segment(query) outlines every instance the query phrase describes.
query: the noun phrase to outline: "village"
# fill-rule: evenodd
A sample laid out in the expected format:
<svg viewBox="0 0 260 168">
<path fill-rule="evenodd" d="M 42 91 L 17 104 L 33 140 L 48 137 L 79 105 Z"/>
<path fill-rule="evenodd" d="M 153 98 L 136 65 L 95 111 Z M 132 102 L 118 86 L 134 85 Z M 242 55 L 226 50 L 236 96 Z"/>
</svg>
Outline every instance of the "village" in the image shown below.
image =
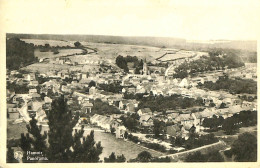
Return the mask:
<svg viewBox="0 0 260 168">
<path fill-rule="evenodd" d="M 85 126 L 97 127 L 106 132 L 114 134 L 117 138 L 135 142 L 134 137 L 138 139 L 137 143 L 141 145 L 145 143 L 159 144 L 159 148 L 163 148 L 165 154 L 175 153 L 187 150 L 183 145 L 172 146 L 171 138 L 181 137 L 184 141 L 188 139 L 192 131 L 199 135 L 205 135 L 209 134 L 209 127 L 205 127 L 204 120 L 223 117 L 223 120 L 238 114 L 242 111 L 257 111 L 257 98 L 256 94 L 232 94 L 224 90 L 216 91 L 199 87 L 207 82 L 211 82 L 215 83 L 220 79 L 226 76 L 234 80 L 238 77 L 256 81 L 256 64 L 250 63 L 246 63 L 244 67 L 221 70 L 214 70 L 197 74 L 196 76 L 189 76 L 182 79 L 172 77 L 173 70 L 169 70 L 179 65 L 184 62 L 177 60 L 171 64 L 175 66 L 169 66 L 163 70 L 161 67 L 151 66 L 144 60 L 142 67 L 137 75 L 132 63 L 128 63 L 129 72 L 118 71 L 110 61 L 87 59 L 82 62 L 73 61 L 73 59 L 65 58 L 56 58 L 40 59 L 38 63 L 43 64 L 47 63 L 55 65 L 61 65 L 65 64 L 72 66 L 81 64 L 100 67 L 91 70 L 70 69 L 54 70 L 43 72 L 39 71 L 33 72 L 17 70 L 7 71 L 7 112 L 8 120 L 13 121 L 12 124 L 27 123 L 34 117 L 38 120 L 38 125 L 48 126 L 48 120 L 46 116 L 46 111 L 50 110 L 53 99 L 63 94 L 66 99 L 69 107 L 73 114 L 80 113 L 80 119 L 75 129 Z M 183 101 L 182 105 L 167 105 L 162 108 L 151 106 L 146 102 L 157 101 L 157 99 L 163 101 L 176 102 Z M 108 107 L 101 112 L 98 106 Z M 152 149 L 161 151 L 155 147 L 150 147 Z M 155 133 L 156 127 L 159 127 L 157 133 Z M 130 134 L 132 138 L 128 138 Z"/>
</svg>

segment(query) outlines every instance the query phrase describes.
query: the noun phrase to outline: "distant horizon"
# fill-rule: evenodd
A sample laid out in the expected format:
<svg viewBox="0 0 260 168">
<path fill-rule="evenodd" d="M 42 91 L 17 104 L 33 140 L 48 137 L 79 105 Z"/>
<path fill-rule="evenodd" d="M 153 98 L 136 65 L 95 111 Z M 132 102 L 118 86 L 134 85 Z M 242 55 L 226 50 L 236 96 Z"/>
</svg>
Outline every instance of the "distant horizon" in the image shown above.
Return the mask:
<svg viewBox="0 0 260 168">
<path fill-rule="evenodd" d="M 230 39 L 226 38 L 212 39 L 190 39 L 183 37 L 165 36 L 152 36 L 132 35 L 120 35 L 102 34 L 76 34 L 70 33 L 66 34 L 58 33 L 6 33 L 6 34 L 23 35 L 38 35 L 42 36 L 46 35 L 51 36 L 51 35 L 58 36 L 99 36 L 116 37 L 125 37 L 130 38 L 128 37 L 136 38 L 140 37 L 141 38 L 167 38 L 178 39 L 188 41 L 197 41 L 195 42 L 204 41 L 257 41 L 257 39 Z"/>
</svg>

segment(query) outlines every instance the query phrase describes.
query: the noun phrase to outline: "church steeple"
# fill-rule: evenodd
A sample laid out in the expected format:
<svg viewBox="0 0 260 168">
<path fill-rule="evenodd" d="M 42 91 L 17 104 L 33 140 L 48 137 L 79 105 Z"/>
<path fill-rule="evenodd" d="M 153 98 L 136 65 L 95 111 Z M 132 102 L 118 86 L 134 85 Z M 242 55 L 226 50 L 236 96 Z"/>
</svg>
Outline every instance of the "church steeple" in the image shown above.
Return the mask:
<svg viewBox="0 0 260 168">
<path fill-rule="evenodd" d="M 143 64 L 143 75 L 148 75 L 148 69 L 146 61 L 146 59 L 145 57 Z"/>
</svg>

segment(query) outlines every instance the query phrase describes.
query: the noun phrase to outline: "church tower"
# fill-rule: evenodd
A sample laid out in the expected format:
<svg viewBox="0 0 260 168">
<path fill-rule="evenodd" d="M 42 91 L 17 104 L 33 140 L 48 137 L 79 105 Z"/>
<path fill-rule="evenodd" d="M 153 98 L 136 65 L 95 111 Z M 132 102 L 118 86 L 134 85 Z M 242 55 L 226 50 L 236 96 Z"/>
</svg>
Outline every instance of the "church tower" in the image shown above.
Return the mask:
<svg viewBox="0 0 260 168">
<path fill-rule="evenodd" d="M 148 75 L 148 69 L 146 61 L 146 57 L 144 60 L 143 67 L 143 75 Z"/>
</svg>

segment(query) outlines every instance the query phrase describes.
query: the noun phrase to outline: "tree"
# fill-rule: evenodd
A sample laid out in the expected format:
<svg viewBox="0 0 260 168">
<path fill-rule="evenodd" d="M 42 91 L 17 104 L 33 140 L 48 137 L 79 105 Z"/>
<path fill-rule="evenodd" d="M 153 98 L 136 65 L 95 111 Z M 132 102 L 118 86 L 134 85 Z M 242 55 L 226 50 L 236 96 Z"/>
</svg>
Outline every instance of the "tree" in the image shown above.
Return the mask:
<svg viewBox="0 0 260 168">
<path fill-rule="evenodd" d="M 107 158 L 105 156 L 104 160 L 106 163 L 121 162 L 125 162 L 126 160 L 126 159 L 123 154 L 118 156 L 117 157 L 113 151 L 110 156 Z"/>
<path fill-rule="evenodd" d="M 226 104 L 222 102 L 219 108 L 221 109 L 226 108 Z"/>
<path fill-rule="evenodd" d="M 244 133 L 238 136 L 238 139 L 234 141 L 234 142 L 231 146 L 231 151 L 232 153 L 235 157 L 235 161 L 242 162 L 253 162 L 257 161 L 257 140 L 255 136 L 247 132 Z"/>
<path fill-rule="evenodd" d="M 124 136 L 125 139 L 129 138 L 128 137 L 128 133 L 129 132 L 125 131 Z"/>
<path fill-rule="evenodd" d="M 72 134 L 73 128 L 76 124 L 78 120 L 78 115 L 76 119 L 72 117 L 72 113 L 68 109 L 67 103 L 63 96 L 58 99 L 52 102 L 52 107 L 50 111 L 45 114 L 47 114 L 49 129 L 48 135 L 49 141 L 49 148 L 48 152 L 49 160 L 52 162 L 66 162 L 69 160 L 70 148 L 72 146 L 73 142 L 73 138 Z"/>
<path fill-rule="evenodd" d="M 210 162 L 224 162 L 224 158 L 223 157 L 218 151 L 213 151 L 211 152 L 207 155 L 208 159 L 207 161 Z"/>
<path fill-rule="evenodd" d="M 37 121 L 33 116 L 32 118 L 29 123 L 30 123 L 27 127 L 28 133 L 32 135 L 32 136 L 31 140 L 30 140 L 33 147 L 33 151 L 40 151 L 44 153 L 45 153 L 45 151 L 47 147 L 46 142 L 47 136 L 47 132 L 44 132 L 43 136 L 41 133 L 42 129 L 42 126 L 37 127 Z"/>
<path fill-rule="evenodd" d="M 77 42 L 74 43 L 74 44 L 76 48 L 79 48 L 83 45 L 81 43 L 77 41 Z"/>
<path fill-rule="evenodd" d="M 125 156 L 123 154 L 118 156 L 117 157 L 116 161 L 119 162 L 125 162 L 126 160 Z"/>
<path fill-rule="evenodd" d="M 19 38 L 8 38 L 10 39 L 6 40 L 6 67 L 10 70 L 18 69 L 23 66 L 26 65 L 27 65 L 37 60 L 37 59 L 34 54 L 34 45 L 32 44 L 25 43 L 25 42 L 20 40 Z"/>
<path fill-rule="evenodd" d="M 114 134 L 116 130 L 115 129 L 114 127 L 110 126 L 110 131 L 113 135 Z"/>
<path fill-rule="evenodd" d="M 99 156 L 102 153 L 103 147 L 102 147 L 100 142 L 98 142 L 95 146 L 94 135 L 94 131 L 92 130 L 90 134 L 85 138 L 83 138 L 83 142 L 81 142 L 82 137 L 84 132 L 82 128 L 78 133 L 77 131 L 75 136 L 74 134 L 74 142 L 72 147 L 74 150 L 71 156 L 71 162 L 91 162 L 89 163 L 99 162 L 100 159 Z"/>
<path fill-rule="evenodd" d="M 143 162 L 148 162 L 152 159 L 152 155 L 148 152 L 146 151 L 142 151 L 144 152 L 139 153 L 136 159 L 138 160 L 136 161 Z"/>
<path fill-rule="evenodd" d="M 164 134 L 165 124 L 163 121 L 160 121 L 156 119 L 153 120 L 154 128 L 154 133 L 155 137 L 159 137 L 161 135 L 159 134 Z"/>
<path fill-rule="evenodd" d="M 6 160 L 7 158 L 6 162 L 9 163 L 18 163 L 18 162 L 14 157 L 14 150 L 10 147 L 8 147 L 7 153 L 7 157 Z"/>
<path fill-rule="evenodd" d="M 104 161 L 107 162 L 116 162 L 116 157 L 114 152 L 112 152 L 110 156 L 108 157 L 110 158 L 104 158 Z"/>
<path fill-rule="evenodd" d="M 90 89 L 93 85 L 94 88 L 96 86 L 96 82 L 92 80 L 91 80 L 88 86 Z"/>
<path fill-rule="evenodd" d="M 126 60 L 123 56 L 119 55 L 116 59 L 116 63 L 118 67 L 122 69 L 126 72 L 130 71 L 129 70 L 127 65 L 127 61 Z"/>
<path fill-rule="evenodd" d="M 24 133 L 22 133 L 21 136 L 20 142 L 21 146 L 20 146 L 24 152 L 25 154 L 26 152 L 31 150 L 31 137 L 30 139 L 29 134 L 28 132 L 25 136 Z M 25 155 L 22 159 L 23 163 L 29 162 L 29 160 L 28 162 L 26 157 Z"/>
<path fill-rule="evenodd" d="M 230 118 L 225 119 L 223 123 L 222 129 L 224 130 L 226 134 L 231 134 L 235 133 L 238 129 L 238 126 L 237 126 L 234 118 L 232 117 L 228 117 Z"/>
<path fill-rule="evenodd" d="M 103 102 L 99 99 L 96 99 L 93 104 L 93 107 L 91 111 L 92 114 L 98 114 L 102 115 L 107 114 L 119 114 L 121 113 L 119 109 L 112 105 L 107 104 L 109 103 Z"/>
<path fill-rule="evenodd" d="M 53 100 L 52 105 L 50 111 L 46 112 L 48 120 L 49 129 L 48 136 L 48 146 L 45 144 L 46 134 L 42 135 L 40 134 L 41 128 L 36 125 L 37 121 L 33 118 L 30 122 L 30 124 L 27 128 L 29 133 L 21 135 L 21 147 L 24 152 L 31 151 L 41 151 L 45 152 L 48 162 L 99 162 L 99 156 L 102 152 L 101 142 L 97 143 L 94 140 L 94 131 L 92 131 L 86 138 L 82 136 L 84 132 L 83 127 L 78 131 L 74 131 L 73 129 L 78 121 L 80 115 L 72 115 L 72 112 L 68 108 L 66 99 L 64 99 L 64 96 L 62 96 Z M 25 160 L 22 161 L 26 162 Z"/>
<path fill-rule="evenodd" d="M 205 156 L 200 153 L 202 152 L 197 152 L 190 154 L 186 157 L 185 161 L 188 162 L 206 162 L 207 160 Z"/>
</svg>

